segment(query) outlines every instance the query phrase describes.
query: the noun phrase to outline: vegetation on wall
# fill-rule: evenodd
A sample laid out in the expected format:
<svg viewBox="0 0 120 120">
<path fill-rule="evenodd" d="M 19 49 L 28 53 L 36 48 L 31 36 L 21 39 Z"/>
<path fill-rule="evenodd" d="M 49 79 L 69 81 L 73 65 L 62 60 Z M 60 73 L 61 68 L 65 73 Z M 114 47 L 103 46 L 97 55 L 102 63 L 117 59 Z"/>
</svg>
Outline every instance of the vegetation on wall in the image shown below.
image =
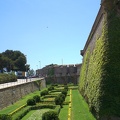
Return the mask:
<svg viewBox="0 0 120 120">
<path fill-rule="evenodd" d="M 109 13 L 104 15 L 104 22 L 101 36 L 96 40 L 95 48 L 94 49 L 92 53 L 89 53 L 89 48 L 84 56 L 83 66 L 82 64 L 82 66 L 80 76 L 79 89 L 82 94 L 88 103 L 89 107 L 92 112 L 97 118 L 97 119 L 101 118 L 105 118 L 116 117 L 120 116 L 120 92 L 117 91 L 120 91 L 120 51 L 120 15 L 118 15 L 117 9 L 112 9 Z"/>
<path fill-rule="evenodd" d="M 89 62 L 90 52 L 91 51 L 87 50 L 86 54 L 85 54 L 83 63 L 81 68 L 80 79 L 79 84 L 80 82 L 79 86 L 81 93 L 85 98 L 84 94 L 85 88 L 85 87 L 87 83 L 87 79 L 86 79 L 88 68 Z"/>
</svg>

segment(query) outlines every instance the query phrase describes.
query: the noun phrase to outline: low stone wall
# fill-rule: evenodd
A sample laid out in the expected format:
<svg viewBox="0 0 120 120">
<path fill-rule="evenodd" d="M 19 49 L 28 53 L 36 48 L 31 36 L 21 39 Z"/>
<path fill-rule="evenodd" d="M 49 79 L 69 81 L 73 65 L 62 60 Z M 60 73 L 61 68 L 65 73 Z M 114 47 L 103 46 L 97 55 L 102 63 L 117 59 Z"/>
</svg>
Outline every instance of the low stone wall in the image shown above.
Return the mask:
<svg viewBox="0 0 120 120">
<path fill-rule="evenodd" d="M 34 81 L 30 82 L 21 84 L 19 85 L 14 86 L 2 89 L 0 89 L 0 109 L 4 109 L 3 108 L 8 106 L 14 103 L 20 99 L 24 96 L 30 93 L 41 89 L 45 87 L 46 87 L 46 85 L 45 80 L 41 80 L 41 83 L 40 81 L 36 81 L 38 82 Z M 38 83 L 40 82 L 40 84 Z"/>
</svg>

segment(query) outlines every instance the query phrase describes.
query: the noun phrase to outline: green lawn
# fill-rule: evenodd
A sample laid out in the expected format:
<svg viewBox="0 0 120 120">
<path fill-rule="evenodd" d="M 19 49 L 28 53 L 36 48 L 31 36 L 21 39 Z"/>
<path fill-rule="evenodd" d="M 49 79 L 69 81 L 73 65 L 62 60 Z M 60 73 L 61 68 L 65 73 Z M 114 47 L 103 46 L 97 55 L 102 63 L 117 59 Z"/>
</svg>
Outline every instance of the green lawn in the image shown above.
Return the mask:
<svg viewBox="0 0 120 120">
<path fill-rule="evenodd" d="M 72 90 L 72 120 L 96 120 L 90 112 L 87 104 L 84 100 L 82 96 L 80 94 L 78 90 L 76 89 L 77 90 Z"/>
<path fill-rule="evenodd" d="M 8 114 L 12 112 L 21 106 L 27 103 L 25 102 L 30 98 L 31 98 L 35 95 L 40 95 L 40 91 L 36 91 L 34 92 L 29 94 L 24 97 L 12 105 L 9 106 L 5 108 L 0 111 L 0 114 Z"/>
<path fill-rule="evenodd" d="M 68 118 L 68 105 L 63 105 L 63 107 L 60 112 L 59 115 L 59 119 L 62 120 L 67 120 Z"/>
<path fill-rule="evenodd" d="M 78 90 L 79 89 L 73 89 L 72 92 L 72 102 L 71 113 L 72 117 L 71 120 L 96 120 L 90 112 L 87 104 L 84 100 L 82 96 L 80 94 Z M 24 97 L 20 100 L 12 105 L 11 105 L 4 109 L 0 111 L 0 114 L 8 114 L 12 112 L 21 106 L 27 103 L 25 102 L 30 98 L 31 98 L 36 95 L 40 95 L 40 91 L 36 91 L 36 92 L 30 94 Z M 34 120 L 32 119 L 38 120 L 42 120 L 41 117 L 43 113 L 51 109 L 42 109 L 40 110 L 31 110 L 25 117 L 24 116 L 22 120 Z M 60 112 L 59 115 L 59 119 L 62 120 L 67 120 L 68 118 L 68 111 L 69 105 L 63 105 L 63 107 Z M 68 95 L 67 95 L 65 100 L 65 104 L 69 102 L 70 100 L 70 90 L 68 90 Z M 55 98 L 53 97 L 48 97 L 48 94 L 46 98 L 44 99 L 46 100 L 52 100 Z M 60 94 L 62 92 L 53 92 L 52 95 L 56 94 Z M 70 88 L 74 88 L 74 86 L 70 86 Z M 77 88 L 76 85 L 75 88 Z"/>
<path fill-rule="evenodd" d="M 63 107 L 60 112 L 59 115 L 59 119 L 62 120 L 67 120 L 68 118 L 68 109 L 69 105 L 63 105 Z M 65 102 L 69 102 L 70 98 L 70 96 L 66 96 Z M 69 95 L 69 90 L 68 93 Z"/>
<path fill-rule="evenodd" d="M 25 116 L 20 120 L 42 120 L 42 114 L 52 109 L 42 109 L 40 110 L 32 110 Z"/>
</svg>

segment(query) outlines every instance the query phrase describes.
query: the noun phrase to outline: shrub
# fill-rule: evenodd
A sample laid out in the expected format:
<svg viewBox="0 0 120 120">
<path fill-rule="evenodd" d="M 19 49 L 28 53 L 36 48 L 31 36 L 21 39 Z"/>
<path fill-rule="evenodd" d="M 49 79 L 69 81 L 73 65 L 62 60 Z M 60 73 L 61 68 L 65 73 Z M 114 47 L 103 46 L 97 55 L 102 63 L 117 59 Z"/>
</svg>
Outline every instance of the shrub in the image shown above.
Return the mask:
<svg viewBox="0 0 120 120">
<path fill-rule="evenodd" d="M 56 97 L 55 98 L 55 103 L 56 105 L 60 105 L 62 109 L 62 105 L 65 99 L 65 95 L 61 94 Z"/>
<path fill-rule="evenodd" d="M 40 94 L 42 95 L 40 96 L 43 96 L 48 94 L 48 90 L 44 90 L 43 91 L 42 90 Z"/>
<path fill-rule="evenodd" d="M 45 112 L 42 116 L 42 120 L 59 120 L 57 112 L 53 111 L 47 111 L 49 112 Z"/>
<path fill-rule="evenodd" d="M 40 102 L 40 96 L 38 95 L 34 96 L 33 99 L 34 99 L 36 103 Z"/>
<path fill-rule="evenodd" d="M 52 84 L 52 86 L 58 86 L 58 84 Z"/>
<path fill-rule="evenodd" d="M 36 105 L 36 101 L 33 99 L 28 99 L 27 101 L 27 105 L 33 106 L 31 105 Z"/>
<path fill-rule="evenodd" d="M 38 105 L 40 104 L 33 106 L 32 105 L 31 109 L 34 110 L 46 108 L 54 109 L 56 106 L 57 105 L 49 104 L 44 104 L 40 105 L 42 104 Z"/>
<path fill-rule="evenodd" d="M 62 98 L 64 102 L 65 100 L 66 95 L 65 97 L 65 95 L 61 93 L 60 95 L 59 93 L 59 98 Z"/>
<path fill-rule="evenodd" d="M 60 105 L 57 105 L 54 110 L 59 114 L 61 109 Z"/>
<path fill-rule="evenodd" d="M 68 86 L 66 85 L 65 84 L 64 89 L 68 91 Z"/>
<path fill-rule="evenodd" d="M 48 89 L 49 91 L 54 90 L 54 86 L 50 86 Z"/>
<path fill-rule="evenodd" d="M 0 84 L 4 83 L 13 82 L 17 81 L 17 77 L 12 73 L 8 74 L 2 73 L 0 73 Z"/>
<path fill-rule="evenodd" d="M 62 94 L 66 95 L 65 96 L 65 98 L 67 94 L 67 90 L 65 88 L 63 91 L 62 89 Z"/>
<path fill-rule="evenodd" d="M 0 120 L 12 120 L 12 117 L 10 115 L 4 114 L 0 114 Z"/>
</svg>

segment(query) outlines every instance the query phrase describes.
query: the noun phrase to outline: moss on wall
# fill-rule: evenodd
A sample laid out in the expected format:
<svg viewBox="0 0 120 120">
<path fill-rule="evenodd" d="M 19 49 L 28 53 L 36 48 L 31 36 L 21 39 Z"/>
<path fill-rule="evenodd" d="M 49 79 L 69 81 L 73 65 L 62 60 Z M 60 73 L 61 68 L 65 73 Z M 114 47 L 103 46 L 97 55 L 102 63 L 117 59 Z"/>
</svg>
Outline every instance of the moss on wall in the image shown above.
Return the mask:
<svg viewBox="0 0 120 120">
<path fill-rule="evenodd" d="M 89 107 L 92 112 L 96 117 L 98 119 L 106 118 L 107 119 L 111 117 L 118 116 L 120 116 L 120 68 L 120 17 L 117 13 L 117 9 L 113 9 L 106 14 L 104 16 L 104 23 L 102 31 L 102 34 L 96 41 L 95 47 L 92 53 L 89 52 L 89 47 L 84 56 L 84 60 L 82 66 L 80 76 L 79 87 L 80 91 L 88 103 Z"/>
</svg>

